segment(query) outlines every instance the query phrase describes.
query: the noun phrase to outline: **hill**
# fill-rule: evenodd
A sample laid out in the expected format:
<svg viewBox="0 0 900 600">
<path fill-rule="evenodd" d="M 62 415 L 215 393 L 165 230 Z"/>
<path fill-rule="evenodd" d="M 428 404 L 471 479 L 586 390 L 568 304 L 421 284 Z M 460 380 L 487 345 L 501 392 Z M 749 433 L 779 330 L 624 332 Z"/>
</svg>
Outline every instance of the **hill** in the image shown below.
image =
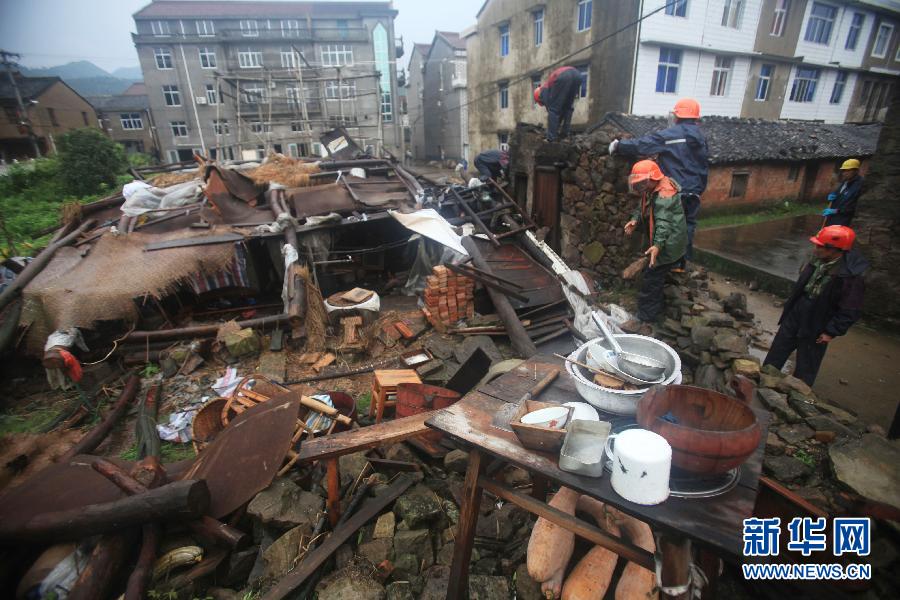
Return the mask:
<svg viewBox="0 0 900 600">
<path fill-rule="evenodd" d="M 134 82 L 142 80 L 142 75 L 139 67 L 125 67 L 117 69 L 112 73 L 108 72 L 89 61 L 82 60 L 51 67 L 41 68 L 21 68 L 22 73 L 27 76 L 59 76 L 70 86 L 83 96 L 91 96 L 114 95 L 121 93 Z"/>
</svg>

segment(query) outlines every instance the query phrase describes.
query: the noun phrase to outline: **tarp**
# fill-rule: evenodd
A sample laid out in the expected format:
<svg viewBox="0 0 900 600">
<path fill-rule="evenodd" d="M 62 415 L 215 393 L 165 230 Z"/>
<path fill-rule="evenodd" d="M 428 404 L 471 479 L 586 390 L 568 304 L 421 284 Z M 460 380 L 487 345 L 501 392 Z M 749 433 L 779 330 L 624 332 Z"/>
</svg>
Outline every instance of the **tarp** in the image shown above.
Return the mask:
<svg viewBox="0 0 900 600">
<path fill-rule="evenodd" d="M 409 213 L 402 213 L 395 211 L 388 211 L 390 215 L 408 229 L 437 242 L 467 257 L 468 253 L 461 244 L 461 237 L 454 231 L 453 226 L 434 209 L 423 209 Z"/>
</svg>

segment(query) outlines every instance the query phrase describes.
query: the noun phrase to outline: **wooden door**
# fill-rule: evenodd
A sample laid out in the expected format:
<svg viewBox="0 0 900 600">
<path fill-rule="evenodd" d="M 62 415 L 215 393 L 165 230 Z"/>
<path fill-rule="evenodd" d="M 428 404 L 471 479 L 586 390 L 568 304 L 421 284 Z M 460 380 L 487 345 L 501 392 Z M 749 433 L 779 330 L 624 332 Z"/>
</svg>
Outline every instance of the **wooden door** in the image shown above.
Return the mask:
<svg viewBox="0 0 900 600">
<path fill-rule="evenodd" d="M 539 227 L 548 227 L 549 231 L 545 240 L 554 250 L 559 251 L 560 237 L 560 181 L 559 170 L 554 167 L 537 167 L 534 172 L 533 205 L 532 215 L 535 222 Z"/>
</svg>

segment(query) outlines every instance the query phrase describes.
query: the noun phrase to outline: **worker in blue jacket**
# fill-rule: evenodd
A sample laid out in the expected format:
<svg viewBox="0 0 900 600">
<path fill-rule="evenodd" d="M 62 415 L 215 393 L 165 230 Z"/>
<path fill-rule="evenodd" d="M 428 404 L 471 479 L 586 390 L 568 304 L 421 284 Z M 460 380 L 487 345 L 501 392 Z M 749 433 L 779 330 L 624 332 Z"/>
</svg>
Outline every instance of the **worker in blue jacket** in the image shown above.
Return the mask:
<svg viewBox="0 0 900 600">
<path fill-rule="evenodd" d="M 697 123 L 700 118 L 700 105 L 695 99 L 684 98 L 677 101 L 672 112 L 675 123 L 669 128 L 635 139 L 614 140 L 609 146 L 610 155 L 617 154 L 628 157 L 645 157 L 656 156 L 655 160 L 665 176 L 675 180 L 681 188 L 681 200 L 687 224 L 687 247 L 684 260 L 673 271 L 683 271 L 686 261 L 692 259 L 692 243 L 700 207 L 700 196 L 706 190 L 708 175 L 708 152 L 707 141 Z"/>
<path fill-rule="evenodd" d="M 859 174 L 860 166 L 860 161 L 856 159 L 849 159 L 844 161 L 840 168 L 840 186 L 833 192 L 828 195 L 829 206 L 822 213 L 825 218 L 823 227 L 834 225 L 850 226 L 856 211 L 858 199 L 862 189 L 863 179 Z"/>
</svg>

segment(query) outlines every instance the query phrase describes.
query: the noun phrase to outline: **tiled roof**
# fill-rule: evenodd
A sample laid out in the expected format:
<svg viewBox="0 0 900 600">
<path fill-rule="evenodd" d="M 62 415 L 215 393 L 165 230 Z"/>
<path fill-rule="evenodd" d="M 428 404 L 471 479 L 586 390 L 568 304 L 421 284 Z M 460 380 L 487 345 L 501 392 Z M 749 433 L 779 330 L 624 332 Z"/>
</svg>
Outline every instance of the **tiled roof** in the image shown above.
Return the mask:
<svg viewBox="0 0 900 600">
<path fill-rule="evenodd" d="M 289 17 L 324 16 L 332 15 L 340 17 L 349 13 L 360 13 L 394 11 L 390 2 L 310 2 L 198 1 L 186 1 L 158 0 L 149 4 L 134 14 L 134 18 L 204 18 L 229 17 L 233 18 L 248 17 L 270 18 Z"/>
<path fill-rule="evenodd" d="M 42 94 L 47 89 L 55 83 L 61 81 L 61 78 L 55 76 L 47 77 L 25 77 L 17 74 L 15 77 L 22 99 L 25 100 L 36 98 Z M 16 97 L 12 86 L 9 81 L 8 76 L 4 76 L 0 78 L 0 100 L 11 100 L 15 101 Z"/>
<path fill-rule="evenodd" d="M 137 82 L 130 85 L 127 89 L 122 92 L 122 95 L 146 95 L 147 91 L 146 84 L 142 82 Z"/>
<path fill-rule="evenodd" d="M 459 33 L 455 32 L 440 31 L 436 31 L 436 36 L 440 36 L 442 38 L 453 48 L 458 49 L 465 50 L 466 48 L 465 42 L 461 39 Z"/>
<path fill-rule="evenodd" d="M 88 100 L 95 109 L 102 111 L 137 111 L 149 109 L 149 99 L 147 95 L 122 94 L 113 96 L 99 96 L 89 97 Z"/>
<path fill-rule="evenodd" d="M 432 44 L 424 43 L 414 43 L 414 49 L 418 50 L 423 57 L 428 55 Z"/>
<path fill-rule="evenodd" d="M 711 163 L 750 162 L 772 160 L 792 160 L 837 159 L 851 157 L 865 157 L 874 154 L 882 125 L 878 123 L 870 124 L 829 124 L 809 121 L 769 120 L 715 116 L 701 118 L 700 126 L 708 142 Z M 668 124 L 666 117 L 652 116 L 641 116 L 619 113 L 608 113 L 594 129 L 608 125 L 637 137 L 666 128 Z"/>
</svg>

